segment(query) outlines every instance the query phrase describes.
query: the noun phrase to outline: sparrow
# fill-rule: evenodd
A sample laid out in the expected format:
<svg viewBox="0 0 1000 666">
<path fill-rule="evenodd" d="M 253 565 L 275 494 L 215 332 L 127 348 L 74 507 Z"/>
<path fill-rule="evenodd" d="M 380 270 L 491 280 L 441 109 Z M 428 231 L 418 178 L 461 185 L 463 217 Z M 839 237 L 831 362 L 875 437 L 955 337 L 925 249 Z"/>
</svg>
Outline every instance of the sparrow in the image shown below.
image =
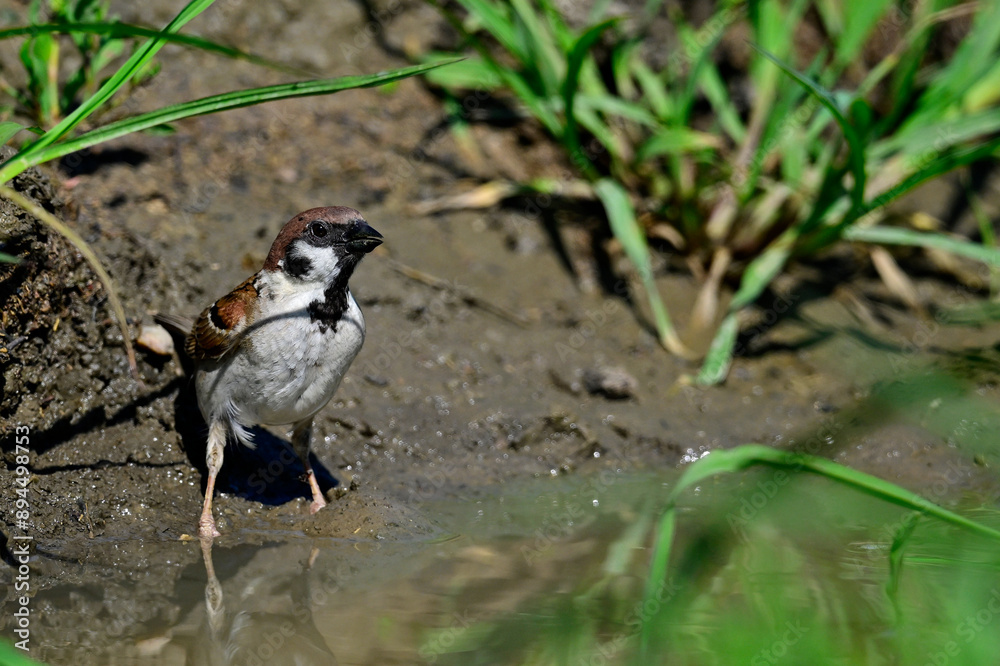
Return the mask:
<svg viewBox="0 0 1000 666">
<path fill-rule="evenodd" d="M 262 269 L 203 311 L 195 323 L 169 314 L 154 317 L 164 326 L 186 332 L 184 351 L 194 361 L 194 380 L 199 408 L 208 426 L 206 457 L 208 476 L 203 507 L 199 522 L 199 536 L 207 540 L 219 535 L 211 509 L 215 483 L 223 462 L 224 445 L 231 439 L 253 448 L 252 425 L 292 425 L 292 447 L 304 465 L 312 497 L 310 509 L 313 514 L 326 505 L 309 461 L 313 418 L 331 399 L 365 340 L 365 321 L 347 283 L 363 257 L 382 243 L 382 236 L 353 208 L 333 206 L 316 208 L 299 213 L 286 222 L 272 244 Z"/>
</svg>

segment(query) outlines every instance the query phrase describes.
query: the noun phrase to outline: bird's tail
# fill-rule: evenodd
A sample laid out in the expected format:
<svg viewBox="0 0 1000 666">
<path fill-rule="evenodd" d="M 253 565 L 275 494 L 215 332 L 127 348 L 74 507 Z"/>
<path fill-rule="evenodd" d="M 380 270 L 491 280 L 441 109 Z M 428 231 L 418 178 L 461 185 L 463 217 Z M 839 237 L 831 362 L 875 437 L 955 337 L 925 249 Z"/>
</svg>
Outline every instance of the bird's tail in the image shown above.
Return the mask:
<svg viewBox="0 0 1000 666">
<path fill-rule="evenodd" d="M 153 318 L 155 322 L 165 328 L 174 340 L 174 346 L 177 351 L 177 356 L 184 374 L 191 376 L 193 372 L 193 362 L 186 352 L 186 339 L 194 327 L 194 320 L 189 317 L 163 313 L 154 313 Z"/>
<path fill-rule="evenodd" d="M 154 321 L 162 326 L 175 336 L 185 337 L 190 333 L 194 326 L 194 320 L 189 317 L 176 315 L 165 313 L 155 313 L 153 316 Z"/>
</svg>

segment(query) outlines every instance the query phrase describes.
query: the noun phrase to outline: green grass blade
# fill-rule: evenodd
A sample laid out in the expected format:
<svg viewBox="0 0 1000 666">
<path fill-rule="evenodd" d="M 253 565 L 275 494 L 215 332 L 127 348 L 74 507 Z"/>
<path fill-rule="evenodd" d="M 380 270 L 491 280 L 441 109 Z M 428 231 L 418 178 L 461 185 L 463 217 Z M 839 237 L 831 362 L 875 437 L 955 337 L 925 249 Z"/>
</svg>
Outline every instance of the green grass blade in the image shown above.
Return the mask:
<svg viewBox="0 0 1000 666">
<path fill-rule="evenodd" d="M 674 535 L 676 527 L 676 505 L 671 502 L 664 511 L 658 527 L 656 540 L 650 565 L 650 574 L 647 579 L 644 594 L 645 599 L 655 599 L 658 592 L 668 580 L 667 575 Z M 649 655 L 648 650 L 652 631 L 654 627 L 652 622 L 646 620 L 640 625 L 639 659 L 636 663 L 649 663 L 648 659 Z M 703 460 L 711 457 L 707 455 Z"/>
<path fill-rule="evenodd" d="M 715 475 L 735 473 L 759 465 L 815 474 L 879 499 L 933 518 L 988 539 L 1000 541 L 1000 532 L 941 507 L 919 495 L 892 483 L 819 457 L 776 449 L 758 444 L 746 444 L 727 450 L 717 450 L 689 465 L 669 495 L 667 508 L 661 520 L 646 588 L 646 603 L 653 607 L 659 583 L 668 579 L 667 571 L 676 523 L 676 502 L 682 493 Z M 640 630 L 640 651 L 646 651 L 654 625 L 646 620 Z"/>
<path fill-rule="evenodd" d="M 741 278 L 740 286 L 730 302 L 727 315 L 712 341 L 709 352 L 696 380 L 700 385 L 713 385 L 724 380 L 729 369 L 738 331 L 736 315 L 738 311 L 754 302 L 787 264 L 799 235 L 800 230 L 794 227 L 787 230 L 773 242 L 746 267 Z"/>
<path fill-rule="evenodd" d="M 740 286 L 730 304 L 729 309 L 734 312 L 751 304 L 759 297 L 771 282 L 781 271 L 787 263 L 798 235 L 798 230 L 793 228 L 788 230 L 776 240 L 762 253 L 749 264 L 742 275 Z"/>
<path fill-rule="evenodd" d="M 884 206 L 928 180 L 957 168 L 971 164 L 977 161 L 993 157 L 1000 148 L 1000 136 L 981 144 L 950 151 L 934 159 L 923 168 L 907 177 L 899 183 L 866 203 L 860 213 L 862 215 Z"/>
<path fill-rule="evenodd" d="M 731 366 L 733 355 L 738 334 L 738 315 L 734 312 L 730 312 L 725 317 L 716 332 L 701 368 L 696 378 L 696 383 L 705 386 L 718 384 L 724 380 Z"/>
<path fill-rule="evenodd" d="M 373 75 L 351 76 L 283 84 L 220 94 L 167 107 L 109 124 L 70 140 L 49 147 L 33 156 L 40 162 L 48 161 L 93 145 L 169 122 L 191 117 L 259 104 L 265 102 L 293 98 L 328 94 L 349 89 L 371 87 L 409 77 L 457 61 L 457 59 L 413 66 Z"/>
<path fill-rule="evenodd" d="M 640 146 L 636 154 L 636 161 L 641 162 L 651 158 L 666 154 L 673 154 L 723 148 L 717 136 L 684 127 L 668 127 L 664 126 Z"/>
<path fill-rule="evenodd" d="M 849 146 L 849 153 L 848 158 L 851 172 L 854 178 L 854 183 L 852 191 L 852 200 L 855 209 L 860 209 L 863 205 L 866 176 L 864 146 L 860 136 L 852 125 L 844 115 L 834 96 L 827 90 L 811 79 L 802 75 L 775 56 L 755 45 L 752 45 L 759 53 L 772 62 L 812 94 L 823 106 L 829 110 L 840 127 Z"/>
<path fill-rule="evenodd" d="M 43 150 L 64 136 L 109 99 L 153 58 L 158 51 L 168 42 L 161 35 L 148 41 L 133 54 L 101 87 L 98 91 L 57 125 L 5 163 L 0 169 L 0 183 L 4 183 L 28 168 L 43 161 L 38 159 Z M 211 5 L 214 0 L 193 0 L 164 28 L 163 33 L 176 33 L 187 23 Z"/>
<path fill-rule="evenodd" d="M 686 356 L 687 352 L 677 335 L 665 306 L 660 296 L 653 278 L 649 250 L 644 232 L 637 220 L 627 192 L 622 185 L 610 179 L 605 178 L 597 182 L 594 188 L 606 211 L 612 231 L 623 247 L 627 255 L 637 270 L 645 288 L 661 343 L 666 349 L 680 356 Z"/>
<path fill-rule="evenodd" d="M 580 148 L 579 138 L 577 128 L 577 120 L 574 106 L 577 93 L 580 73 L 590 49 L 605 31 L 616 23 L 616 19 L 611 19 L 592 26 L 577 39 L 567 56 L 567 68 L 561 91 L 566 121 L 563 136 L 563 140 L 572 156 L 578 155 L 586 160 L 586 164 L 581 160 L 582 167 L 588 176 L 593 176 L 595 172 L 593 166 Z"/>
<path fill-rule="evenodd" d="M 951 525 L 989 539 L 1000 541 L 1000 531 L 967 518 L 940 506 L 915 493 L 890 482 L 821 457 L 782 450 L 759 444 L 750 444 L 723 451 L 715 451 L 692 464 L 690 470 L 681 479 L 671 496 L 673 502 L 681 492 L 699 481 L 718 473 L 740 471 L 756 465 L 763 465 L 813 473 L 829 479 L 908 510 L 913 510 Z M 712 456 L 720 456 L 721 460 L 711 461 Z"/>
<path fill-rule="evenodd" d="M 91 23 L 53 23 L 0 29 L 0 40 L 21 36 L 34 36 L 42 34 L 73 34 L 78 33 L 99 35 L 115 39 L 144 38 L 159 38 L 169 43 L 181 45 L 213 53 L 234 59 L 246 60 L 251 63 L 282 71 L 304 73 L 300 69 L 195 36 L 166 33 L 154 29 L 132 24 L 117 22 L 93 22 Z"/>
<path fill-rule="evenodd" d="M 680 124 L 688 124 L 697 98 L 697 90 L 706 80 L 704 74 L 707 70 L 716 71 L 712 59 L 716 48 L 723 35 L 739 14 L 730 8 L 717 10 L 706 24 L 711 27 L 707 35 L 705 25 L 696 32 L 688 25 L 682 24 L 677 28 L 682 50 L 690 61 L 685 83 L 676 98 L 678 112 L 674 120 Z"/>
<path fill-rule="evenodd" d="M 643 99 L 649 106 L 658 119 L 662 121 L 668 120 L 672 115 L 676 106 L 667 89 L 666 83 L 645 63 L 641 60 L 639 56 L 635 54 L 631 72 L 641 87 Z"/>
<path fill-rule="evenodd" d="M 562 67 L 565 66 L 563 54 L 556 44 L 551 32 L 541 20 L 532 3 L 527 0 L 509 0 L 525 31 L 525 50 L 529 55 L 525 64 L 536 73 L 543 85 L 545 94 L 549 95 L 558 94 Z"/>
<path fill-rule="evenodd" d="M 0 145 L 4 145 L 14 137 L 19 132 L 27 128 L 20 124 L 12 121 L 0 122 Z"/>
<path fill-rule="evenodd" d="M 922 124 L 943 117 L 948 108 L 960 104 L 966 95 L 987 73 L 996 61 L 996 51 L 1000 41 L 1000 2 L 981 2 L 976 14 L 971 31 L 961 42 L 944 69 L 940 71 L 920 99 L 920 105 L 914 114 L 915 121 Z"/>
<path fill-rule="evenodd" d="M 941 153 L 954 146 L 975 139 L 990 135 L 1000 130 L 1000 109 L 989 109 L 981 112 L 950 118 L 938 118 L 926 125 L 917 126 L 911 123 L 894 135 L 874 145 L 869 152 L 869 159 L 876 160 L 884 159 L 894 153 L 920 158 Z"/>
<path fill-rule="evenodd" d="M 26 656 L 26 652 L 16 648 L 7 643 L 7 638 L 0 640 L 0 663 L 4 666 L 39 666 L 40 662 L 34 661 Z"/>
<path fill-rule="evenodd" d="M 973 259 L 994 267 L 1000 267 L 1000 249 L 960 238 L 937 233 L 919 231 L 897 227 L 876 226 L 870 227 L 853 226 L 846 229 L 843 234 L 844 240 L 883 245 L 901 245 L 915 247 L 932 248 Z"/>
<path fill-rule="evenodd" d="M 523 62 L 531 56 L 524 50 L 520 40 L 518 39 L 516 30 L 507 8 L 500 9 L 505 5 L 487 0 L 457 0 L 461 5 L 489 32 L 497 39 L 504 48 Z"/>
<path fill-rule="evenodd" d="M 996 62 L 991 69 L 987 71 L 967 93 L 963 101 L 966 111 L 974 111 L 995 105 L 1000 95 L 1000 62 Z"/>
<path fill-rule="evenodd" d="M 742 143 L 746 137 L 746 128 L 742 121 L 727 87 L 722 77 L 714 63 L 707 61 L 701 66 L 699 80 L 701 89 L 715 113 L 720 127 L 736 145 Z"/>
<path fill-rule="evenodd" d="M 34 56 L 38 58 L 43 71 L 42 86 L 38 97 L 44 120 L 46 125 L 58 120 L 60 115 L 59 98 L 59 74 L 60 46 L 56 39 L 49 35 L 42 35 L 31 41 L 35 47 Z"/>
<path fill-rule="evenodd" d="M 575 102 L 574 106 L 577 113 L 582 106 L 590 110 L 598 111 L 607 115 L 615 115 L 651 128 L 662 126 L 650 112 L 640 104 L 612 96 L 604 95 L 577 94 L 574 98 Z"/>
<path fill-rule="evenodd" d="M 580 102 L 579 97 L 575 112 L 577 123 L 588 132 L 601 144 L 616 163 L 620 161 L 622 156 L 622 150 L 619 138 L 601 115 L 597 113 L 586 104 Z M 573 157 L 574 162 L 589 180 L 598 176 L 589 159 L 588 155 L 582 151 L 573 151 L 568 153 Z"/>
<path fill-rule="evenodd" d="M 889 556 L 889 575 L 885 585 L 886 594 L 892 602 L 897 612 L 897 619 L 901 611 L 898 601 L 899 584 L 902 576 L 904 547 L 914 532 L 923 514 L 919 512 L 911 514 L 902 521 L 894 533 Z"/>
<path fill-rule="evenodd" d="M 941 310 L 938 319 L 942 324 L 964 326 L 978 326 L 990 322 L 1000 321 L 1000 302 L 975 302 Z"/>
<path fill-rule="evenodd" d="M 469 56 L 464 60 L 456 62 L 453 54 L 443 54 L 435 52 L 424 55 L 421 59 L 423 63 L 432 63 L 444 61 L 448 61 L 452 63 L 449 67 L 429 70 L 425 78 L 429 83 L 451 90 L 476 91 L 493 91 L 501 85 L 501 79 L 496 73 L 493 65 L 484 61 L 477 55 Z"/>
<path fill-rule="evenodd" d="M 840 68 L 848 65 L 858 60 L 858 55 L 871 31 L 875 28 L 879 20 L 885 13 L 892 0 L 849 0 L 844 3 L 843 33 L 835 40 L 836 48 L 836 58 Z"/>
<path fill-rule="evenodd" d="M 548 20 L 548 25 L 556 40 L 556 47 L 563 53 L 567 53 L 571 47 L 575 37 L 572 28 L 566 23 L 565 14 L 549 0 L 537 0 L 542 11 Z M 586 20 L 587 25 L 599 21 L 605 12 L 598 6 L 607 0 L 599 0 L 593 7 Z"/>
</svg>

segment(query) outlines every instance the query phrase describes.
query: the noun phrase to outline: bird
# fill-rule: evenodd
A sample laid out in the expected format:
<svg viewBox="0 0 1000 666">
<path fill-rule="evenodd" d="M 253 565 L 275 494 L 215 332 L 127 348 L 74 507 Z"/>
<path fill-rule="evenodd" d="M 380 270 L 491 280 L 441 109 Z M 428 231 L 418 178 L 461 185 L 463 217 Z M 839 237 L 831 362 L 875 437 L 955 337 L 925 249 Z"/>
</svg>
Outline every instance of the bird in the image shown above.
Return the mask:
<svg viewBox="0 0 1000 666">
<path fill-rule="evenodd" d="M 162 326 L 184 335 L 184 353 L 193 361 L 195 390 L 200 410 L 208 426 L 206 461 L 208 475 L 202 512 L 199 521 L 199 536 L 204 540 L 220 536 L 211 508 L 217 476 L 222 466 L 226 441 L 234 440 L 253 449 L 253 425 L 292 425 L 291 445 L 303 464 L 312 497 L 310 512 L 315 513 L 326 505 L 309 460 L 314 416 L 330 401 L 363 344 L 366 332 L 364 317 L 347 284 L 363 257 L 381 244 L 384 237 L 369 225 L 356 209 L 341 206 L 311 208 L 294 216 L 281 227 L 260 270 L 204 310 L 196 321 L 168 313 L 153 316 Z"/>
</svg>

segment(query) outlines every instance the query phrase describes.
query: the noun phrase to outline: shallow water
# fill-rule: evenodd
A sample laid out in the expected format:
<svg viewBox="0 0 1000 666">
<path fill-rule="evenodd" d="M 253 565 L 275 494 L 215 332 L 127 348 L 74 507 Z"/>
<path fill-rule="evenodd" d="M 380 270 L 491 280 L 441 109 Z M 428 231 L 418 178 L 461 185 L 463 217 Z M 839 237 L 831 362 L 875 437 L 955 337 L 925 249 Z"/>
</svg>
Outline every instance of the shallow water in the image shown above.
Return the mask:
<svg viewBox="0 0 1000 666">
<path fill-rule="evenodd" d="M 635 513 L 647 505 L 650 493 L 665 494 L 663 481 L 648 476 L 610 473 L 587 479 L 566 477 L 507 485 L 458 500 L 425 503 L 420 511 L 439 529 L 435 537 L 415 540 L 313 539 L 300 534 L 244 531 L 219 538 L 211 549 L 203 549 L 197 541 L 94 542 L 85 560 L 68 564 L 62 556 L 45 553 L 36 558 L 36 582 L 46 589 L 31 600 L 37 619 L 33 630 L 31 655 L 53 664 L 108 663 L 204 664 L 307 663 L 389 663 L 413 663 L 449 649 L 469 628 L 511 612 L 540 595 L 558 594 L 574 587 L 574 578 L 587 576 L 607 558 L 609 546 L 624 533 L 646 537 L 635 529 Z M 144 564 L 122 583 L 116 562 L 138 560 Z M 60 582 L 43 580 L 53 572 Z M 114 584 L 101 590 L 102 579 Z"/>
<path fill-rule="evenodd" d="M 653 649 L 679 663 L 733 663 L 733 649 L 762 663 L 814 658 L 819 650 L 852 664 L 875 654 L 887 659 L 923 653 L 950 640 L 964 640 L 970 629 L 952 623 L 955 590 L 990 589 L 1000 581 L 995 545 L 923 518 L 909 541 L 893 595 L 888 593 L 890 543 L 909 515 L 901 509 L 814 476 L 777 477 L 771 469 L 708 480 L 682 498 L 672 567 L 653 595 L 644 597 L 654 531 L 675 475 L 608 474 L 510 483 L 454 500 L 424 503 L 419 510 L 437 529 L 432 537 L 417 539 L 336 539 L 248 530 L 226 535 L 207 551 L 197 541 L 97 542 L 81 561 L 45 555 L 36 558 L 32 576 L 58 575 L 59 581 L 33 598 L 32 656 L 54 664 L 177 664 L 646 663 L 638 654 L 640 625 L 651 621 Z M 966 655 L 979 654 L 990 639 L 961 643 Z M 117 561 L 143 563 L 138 570 L 124 573 L 115 567 Z M 982 510 L 975 517 L 1000 525 L 995 512 Z"/>
</svg>

